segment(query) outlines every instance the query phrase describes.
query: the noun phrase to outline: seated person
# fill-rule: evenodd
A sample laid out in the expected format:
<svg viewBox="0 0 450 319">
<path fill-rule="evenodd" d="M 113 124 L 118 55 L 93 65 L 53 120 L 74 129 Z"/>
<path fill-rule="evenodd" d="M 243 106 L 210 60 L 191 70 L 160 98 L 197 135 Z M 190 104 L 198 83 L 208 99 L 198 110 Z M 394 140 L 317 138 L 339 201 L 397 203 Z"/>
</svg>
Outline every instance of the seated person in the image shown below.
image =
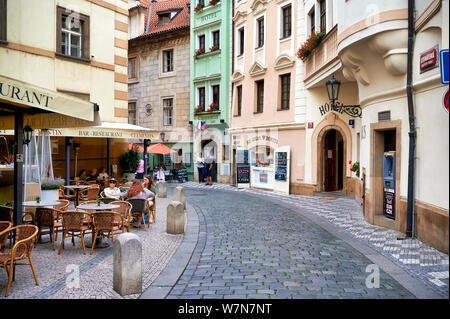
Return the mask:
<svg viewBox="0 0 450 319">
<path fill-rule="evenodd" d="M 151 200 L 155 195 L 155 194 L 148 190 L 146 191 L 142 182 L 138 180 L 135 180 L 129 190 L 128 190 L 126 195 L 127 199 L 146 199 L 147 201 L 148 208 L 152 206 L 153 206 L 153 202 Z M 135 223 L 134 227 L 139 228 L 140 226 L 141 221 L 142 217 L 137 217 L 137 227 Z"/>
<path fill-rule="evenodd" d="M 144 185 L 144 189 L 145 188 L 149 190 L 154 194 L 156 194 L 156 185 L 152 177 L 148 175 L 145 175 L 143 181 Z"/>
<path fill-rule="evenodd" d="M 82 180 L 86 180 L 88 176 L 87 175 L 87 171 L 84 169 L 82 169 L 79 174 L 79 179 Z"/>
<path fill-rule="evenodd" d="M 95 168 L 93 168 L 90 173 L 87 177 L 87 179 L 85 180 L 90 181 L 96 181 L 97 179 L 97 169 Z"/>
<path fill-rule="evenodd" d="M 98 176 L 99 179 L 104 180 L 108 178 L 109 177 L 107 172 L 106 169 L 107 168 L 102 168 L 101 167 L 100 172 Z"/>
<path fill-rule="evenodd" d="M 121 193 L 120 189 L 117 187 L 116 188 L 117 182 L 118 181 L 114 178 L 111 178 L 109 182 L 109 187 L 106 187 L 103 191 L 105 197 L 109 198 L 113 198 L 119 200 L 122 194 Z"/>
</svg>

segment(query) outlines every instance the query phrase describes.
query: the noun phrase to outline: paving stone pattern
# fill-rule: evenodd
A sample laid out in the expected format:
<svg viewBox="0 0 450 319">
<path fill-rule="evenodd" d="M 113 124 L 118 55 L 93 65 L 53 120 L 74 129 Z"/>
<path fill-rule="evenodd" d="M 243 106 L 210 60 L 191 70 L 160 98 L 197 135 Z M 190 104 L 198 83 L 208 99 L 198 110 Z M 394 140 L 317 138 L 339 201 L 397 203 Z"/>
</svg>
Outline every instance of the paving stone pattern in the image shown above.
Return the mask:
<svg viewBox="0 0 450 319">
<path fill-rule="evenodd" d="M 215 184 L 211 186 L 190 182 L 183 184 L 187 187 L 198 189 L 213 189 L 225 191 L 248 193 L 255 195 L 282 201 L 293 205 L 298 208 L 306 210 L 327 220 L 358 239 L 364 242 L 389 259 L 413 276 L 421 280 L 444 298 L 449 298 L 449 256 L 444 254 L 416 239 L 397 240 L 397 238 L 405 236 L 399 232 L 370 224 L 364 220 L 360 204 L 348 197 L 339 196 L 334 200 L 324 200 L 319 197 L 330 196 L 330 194 L 320 194 L 314 197 L 295 195 L 288 195 L 252 189 L 239 189 L 226 184 Z"/>
<path fill-rule="evenodd" d="M 32 258 L 39 282 L 36 287 L 30 266 L 16 266 L 16 280 L 12 283 L 9 296 L 5 298 L 7 279 L 6 271 L 0 270 L 0 299 L 40 299 L 44 298 L 57 299 L 137 299 L 139 294 L 130 295 L 122 297 L 113 290 L 113 247 L 111 239 L 105 240 L 111 247 L 100 249 L 95 249 L 91 256 L 90 249 L 86 248 L 86 255 L 83 255 L 80 238 L 75 238 L 75 246 L 71 244 L 71 239 L 66 239 L 65 247 L 58 256 L 58 249 L 62 236 L 58 234 L 57 247 L 54 252 L 51 243 L 39 244 L 32 250 Z M 156 223 L 150 224 L 150 230 L 145 231 L 143 226 L 139 229 L 131 227 L 131 232 L 137 234 L 142 241 L 143 253 L 143 290 L 149 287 L 165 267 L 174 253 L 181 243 L 184 235 L 170 235 L 166 233 L 166 208 L 171 199 L 157 198 L 157 210 Z M 86 243 L 91 243 L 91 234 L 85 236 Z M 80 275 L 78 283 L 73 279 L 78 271 Z"/>
<path fill-rule="evenodd" d="M 192 188 L 187 183 L 187 201 L 198 211 L 200 223 L 199 240 L 190 262 L 182 275 L 167 297 L 169 299 L 197 299 L 218 298 L 229 299 L 276 298 L 280 299 L 293 298 L 413 298 L 414 296 L 390 276 L 380 269 L 380 288 L 367 288 L 366 283 L 366 267 L 373 263 L 349 245 L 295 212 L 284 208 L 259 196 L 255 196 L 246 192 L 228 192 L 221 186 L 219 190 L 209 186 Z"/>
</svg>

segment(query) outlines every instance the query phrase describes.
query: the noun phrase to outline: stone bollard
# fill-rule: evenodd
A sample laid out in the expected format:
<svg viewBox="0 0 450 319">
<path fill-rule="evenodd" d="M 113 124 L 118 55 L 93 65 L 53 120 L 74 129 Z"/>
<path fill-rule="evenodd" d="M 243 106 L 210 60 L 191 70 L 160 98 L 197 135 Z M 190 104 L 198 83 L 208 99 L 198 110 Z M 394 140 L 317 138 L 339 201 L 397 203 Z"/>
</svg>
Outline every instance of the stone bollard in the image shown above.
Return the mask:
<svg viewBox="0 0 450 319">
<path fill-rule="evenodd" d="M 180 234 L 184 233 L 185 223 L 185 216 L 184 207 L 182 203 L 177 201 L 172 201 L 167 207 L 167 233 L 172 234 Z"/>
<path fill-rule="evenodd" d="M 113 258 L 113 289 L 122 296 L 126 295 L 142 293 L 142 245 L 140 239 L 136 234 L 129 233 L 125 233 L 118 236 L 114 243 Z"/>
<path fill-rule="evenodd" d="M 164 181 L 160 181 L 156 183 L 157 196 L 160 198 L 166 198 L 167 196 L 167 183 Z"/>
<path fill-rule="evenodd" d="M 185 211 L 186 209 L 186 196 L 184 187 L 179 186 L 174 189 L 173 198 L 173 200 L 176 201 L 181 202 L 183 205 Z"/>
</svg>

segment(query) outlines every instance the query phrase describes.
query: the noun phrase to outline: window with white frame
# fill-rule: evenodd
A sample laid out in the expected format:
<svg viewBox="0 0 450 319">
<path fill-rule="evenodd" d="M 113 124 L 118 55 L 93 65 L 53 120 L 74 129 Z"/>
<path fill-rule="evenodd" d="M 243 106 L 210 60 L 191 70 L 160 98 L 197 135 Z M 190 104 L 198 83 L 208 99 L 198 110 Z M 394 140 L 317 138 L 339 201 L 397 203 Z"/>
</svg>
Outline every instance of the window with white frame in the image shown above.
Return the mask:
<svg viewBox="0 0 450 319">
<path fill-rule="evenodd" d="M 197 88 L 198 98 L 198 105 L 203 106 L 205 106 L 206 100 L 206 92 L 205 87 L 199 87 Z"/>
<path fill-rule="evenodd" d="M 220 86 L 218 83 L 217 85 L 213 85 L 211 86 L 212 102 L 213 103 L 219 106 L 220 104 Z"/>
<path fill-rule="evenodd" d="M 220 30 L 216 30 L 211 32 L 211 51 L 214 51 L 220 49 Z"/>
<path fill-rule="evenodd" d="M 260 48 L 264 46 L 264 34 L 265 32 L 264 27 L 265 29 L 264 22 L 264 17 L 260 17 L 262 18 L 257 19 L 257 34 L 256 38 L 257 42 L 256 44 L 256 48 Z"/>
<path fill-rule="evenodd" d="M 169 126 L 173 125 L 173 98 L 166 98 L 164 99 L 163 100 L 163 122 L 164 126 Z"/>
<path fill-rule="evenodd" d="M 238 56 L 240 56 L 244 54 L 245 35 L 245 31 L 244 27 L 243 27 L 238 30 L 238 37 L 239 43 L 238 52 Z"/>
<path fill-rule="evenodd" d="M 162 52 L 163 66 L 163 73 L 171 72 L 174 70 L 173 61 L 174 52 L 173 49 L 168 49 L 170 50 L 165 50 Z"/>
<path fill-rule="evenodd" d="M 136 117 L 136 102 L 129 102 L 128 105 L 128 123 L 131 124 L 135 125 L 137 124 Z"/>
<path fill-rule="evenodd" d="M 282 15 L 281 19 L 282 23 L 281 38 L 283 39 L 288 38 L 291 36 L 292 26 L 292 14 L 291 5 L 289 4 L 281 9 L 281 13 Z"/>
<path fill-rule="evenodd" d="M 205 49 L 205 35 L 203 34 L 201 35 L 199 35 L 198 38 L 197 45 L 197 49 Z"/>
<path fill-rule="evenodd" d="M 137 78 L 137 59 L 136 57 L 132 57 L 128 59 L 128 79 L 131 80 L 136 80 Z"/>
</svg>

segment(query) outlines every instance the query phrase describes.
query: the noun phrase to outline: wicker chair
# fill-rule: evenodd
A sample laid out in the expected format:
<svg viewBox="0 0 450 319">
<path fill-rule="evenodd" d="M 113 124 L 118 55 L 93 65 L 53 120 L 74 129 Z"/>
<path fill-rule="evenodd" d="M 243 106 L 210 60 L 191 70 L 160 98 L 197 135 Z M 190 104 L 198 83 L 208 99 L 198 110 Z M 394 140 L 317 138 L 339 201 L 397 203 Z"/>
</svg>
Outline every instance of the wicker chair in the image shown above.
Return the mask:
<svg viewBox="0 0 450 319">
<path fill-rule="evenodd" d="M 89 223 L 86 223 L 87 220 L 89 220 L 89 214 L 87 213 L 76 211 L 67 211 L 61 213 L 62 219 L 63 233 L 63 237 L 60 246 L 58 254 L 61 254 L 61 251 L 64 247 L 64 243 L 66 236 L 72 236 L 72 244 L 75 245 L 74 241 L 74 237 L 77 237 L 81 238 L 83 251 L 86 255 L 86 251 L 84 242 L 84 238 L 85 234 L 91 227 Z"/>
<path fill-rule="evenodd" d="M 132 208 L 132 204 L 127 201 L 114 201 L 109 204 L 118 205 L 121 207 L 111 210 L 114 212 L 120 213 L 123 219 L 122 228 L 123 231 L 125 226 L 127 230 L 129 232 L 130 232 L 131 212 Z"/>
<path fill-rule="evenodd" d="M 15 243 L 10 253 L 0 253 L 0 267 L 5 268 L 8 274 L 8 282 L 5 297 L 7 297 L 9 293 L 11 282 L 15 280 L 15 269 L 16 265 L 30 265 L 32 270 L 36 285 L 40 285 L 39 284 L 32 261 L 31 257 L 31 253 L 33 246 L 35 240 L 38 232 L 38 227 L 34 225 L 20 225 L 18 226 L 9 228 L 7 232 L 15 232 L 16 236 L 15 239 Z M 18 261 L 28 259 L 29 263 L 18 263 Z"/>
<path fill-rule="evenodd" d="M 84 189 L 79 192 L 80 200 L 85 201 L 98 199 L 100 190 L 98 185 L 92 185 L 91 187 Z"/>
<path fill-rule="evenodd" d="M 69 200 L 75 200 L 76 196 L 76 192 L 74 189 L 66 188 L 68 189 L 64 188 L 62 185 L 59 190 L 59 199 Z M 68 192 L 66 195 L 66 189 Z"/>
<path fill-rule="evenodd" d="M 92 240 L 91 255 L 94 249 L 97 238 L 111 238 L 114 243 L 114 233 L 121 230 L 121 228 L 123 233 L 124 231 L 122 226 L 123 220 L 121 214 L 116 212 L 106 211 L 99 211 L 92 215 L 93 223 L 93 233 L 94 235 Z"/>
<path fill-rule="evenodd" d="M 0 205 L 0 221 L 7 221 L 13 223 L 13 207 L 4 206 Z"/>
<path fill-rule="evenodd" d="M 42 228 L 49 228 L 53 246 L 53 250 L 55 250 L 55 242 L 56 238 L 55 237 L 57 233 L 59 228 L 62 228 L 62 223 L 58 220 L 60 217 L 61 211 L 52 208 L 38 207 L 36 210 L 36 220 L 39 231 L 36 239 L 35 246 L 36 248 L 37 241 L 40 237 L 42 233 Z"/>
<path fill-rule="evenodd" d="M 11 222 L 5 221 L 0 221 L 0 252 L 3 252 L 6 245 L 7 237 L 8 239 L 9 231 L 8 231 L 12 226 L 13 225 Z"/>
<path fill-rule="evenodd" d="M 144 225 L 145 230 L 147 230 L 147 227 L 145 221 L 145 216 L 148 212 L 147 204 L 147 200 L 145 199 L 127 199 L 128 202 L 132 205 L 131 214 L 134 217 L 138 217 L 142 218 Z"/>
<path fill-rule="evenodd" d="M 61 200 L 57 200 L 55 201 L 60 203 L 56 205 L 55 204 L 54 208 L 59 210 L 60 211 L 66 211 L 68 207 L 70 204 L 69 200 L 63 199 L 59 199 Z"/>
<path fill-rule="evenodd" d="M 105 204 L 109 204 L 114 201 L 115 201 L 119 200 L 114 198 L 108 197 L 107 197 L 104 195 L 104 191 L 101 191 L 100 193 L 100 197 L 99 199 Z"/>
</svg>

